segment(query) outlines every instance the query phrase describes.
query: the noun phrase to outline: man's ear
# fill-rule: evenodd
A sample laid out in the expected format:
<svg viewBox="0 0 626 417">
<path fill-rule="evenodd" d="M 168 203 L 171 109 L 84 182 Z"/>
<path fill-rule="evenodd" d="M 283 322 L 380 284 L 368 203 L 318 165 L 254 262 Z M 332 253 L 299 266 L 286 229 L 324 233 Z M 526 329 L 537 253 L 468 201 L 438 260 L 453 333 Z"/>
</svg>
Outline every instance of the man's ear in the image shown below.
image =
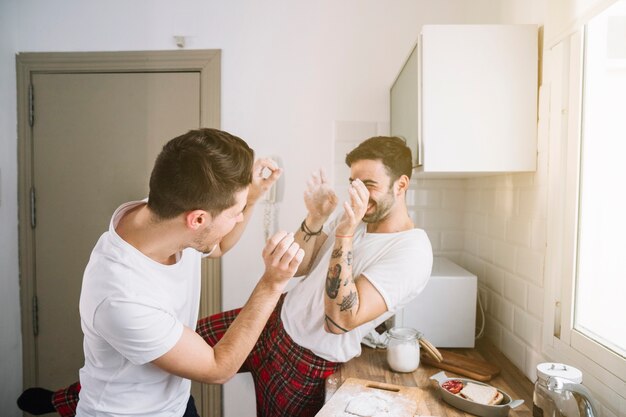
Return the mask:
<svg viewBox="0 0 626 417">
<path fill-rule="evenodd" d="M 187 212 L 185 216 L 185 220 L 186 226 L 190 229 L 195 231 L 203 227 L 206 223 L 210 221 L 212 217 L 209 213 L 203 210 L 195 210 Z"/>
<path fill-rule="evenodd" d="M 400 194 L 405 194 L 408 189 L 410 184 L 410 180 L 407 175 L 402 175 L 396 180 L 397 192 Z"/>
</svg>

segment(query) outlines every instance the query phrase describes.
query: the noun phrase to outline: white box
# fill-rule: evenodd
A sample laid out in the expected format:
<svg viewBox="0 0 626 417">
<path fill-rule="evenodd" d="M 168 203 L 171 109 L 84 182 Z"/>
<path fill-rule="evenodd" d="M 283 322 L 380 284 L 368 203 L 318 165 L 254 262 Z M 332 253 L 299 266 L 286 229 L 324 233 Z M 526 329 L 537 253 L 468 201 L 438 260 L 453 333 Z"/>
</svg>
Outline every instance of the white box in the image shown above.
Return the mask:
<svg viewBox="0 0 626 417">
<path fill-rule="evenodd" d="M 474 347 L 475 336 L 477 288 L 477 277 L 458 265 L 443 257 L 434 257 L 431 277 L 423 291 L 412 301 L 396 314 L 395 326 L 402 327 L 411 327 L 421 332 L 427 340 L 437 347 Z"/>
</svg>

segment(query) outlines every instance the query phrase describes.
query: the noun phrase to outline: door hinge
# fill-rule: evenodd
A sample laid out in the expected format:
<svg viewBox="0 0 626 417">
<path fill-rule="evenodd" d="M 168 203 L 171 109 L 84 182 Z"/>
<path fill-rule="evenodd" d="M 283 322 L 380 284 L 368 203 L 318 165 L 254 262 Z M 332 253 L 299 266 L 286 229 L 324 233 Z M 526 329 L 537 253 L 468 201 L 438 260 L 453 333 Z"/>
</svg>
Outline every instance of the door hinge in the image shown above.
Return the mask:
<svg viewBox="0 0 626 417">
<path fill-rule="evenodd" d="M 36 225 L 36 208 L 35 203 L 36 205 L 35 188 L 31 186 L 30 193 L 30 216 L 31 228 L 35 229 Z"/>
<path fill-rule="evenodd" d="M 38 336 L 38 300 L 36 295 L 33 296 L 32 305 L 32 314 L 33 328 L 33 332 L 34 336 Z"/>
<path fill-rule="evenodd" d="M 29 83 L 28 94 L 28 106 L 29 122 L 29 126 L 32 127 L 34 126 L 34 92 L 33 85 Z"/>
</svg>

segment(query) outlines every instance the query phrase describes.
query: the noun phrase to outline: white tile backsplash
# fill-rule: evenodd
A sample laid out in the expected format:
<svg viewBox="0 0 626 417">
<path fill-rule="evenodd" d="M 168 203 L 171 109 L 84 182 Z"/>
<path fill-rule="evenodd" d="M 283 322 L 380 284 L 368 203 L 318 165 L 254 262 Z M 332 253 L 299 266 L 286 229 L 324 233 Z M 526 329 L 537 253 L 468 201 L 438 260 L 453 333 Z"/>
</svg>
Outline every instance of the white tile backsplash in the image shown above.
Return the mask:
<svg viewBox="0 0 626 417">
<path fill-rule="evenodd" d="M 480 212 L 487 214 L 493 214 L 495 210 L 495 204 L 496 196 L 495 194 L 496 192 L 494 188 L 487 188 L 480 191 Z"/>
<path fill-rule="evenodd" d="M 411 203 L 417 207 L 421 207 L 436 208 L 441 207 L 441 193 L 439 190 L 425 189 L 410 189 L 407 193 L 407 202 Z"/>
<path fill-rule="evenodd" d="M 547 233 L 547 221 L 546 217 L 539 217 L 531 219 L 531 248 L 535 250 L 542 251 L 546 251 Z"/>
<path fill-rule="evenodd" d="M 504 291 L 504 280 L 505 274 L 503 270 L 497 267 L 490 263 L 486 263 L 485 267 L 486 269 L 486 283 L 488 288 L 499 295 L 502 295 Z"/>
<path fill-rule="evenodd" d="M 411 186 L 415 191 L 413 204 L 418 204 L 426 215 L 422 224 L 427 231 L 437 231 L 437 243 L 434 247 L 437 255 L 447 246 L 450 231 L 455 229 L 455 238 L 465 243 L 457 263 L 478 276 L 479 288 L 485 302 L 486 322 L 484 337 L 488 338 L 533 381 L 537 363 L 545 361 L 541 354 L 542 319 L 543 315 L 543 295 L 542 280 L 547 226 L 545 213 L 546 195 L 542 187 L 535 187 L 532 174 L 509 174 L 463 180 L 421 179 Z M 465 220 L 460 222 L 450 218 L 447 207 L 461 207 L 460 214 Z"/>
<path fill-rule="evenodd" d="M 478 236 L 478 254 L 480 258 L 490 263 L 494 263 L 494 243 L 492 239 L 485 236 Z"/>
<path fill-rule="evenodd" d="M 544 304 L 544 292 L 542 288 L 533 284 L 528 284 L 528 295 L 526 311 L 538 318 L 543 318 Z"/>
<path fill-rule="evenodd" d="M 528 218 L 512 217 L 507 222 L 505 236 L 505 240 L 518 245 L 526 247 L 530 247 L 530 239 L 531 235 L 530 226 L 530 221 Z"/>
<path fill-rule="evenodd" d="M 501 338 L 502 332 L 502 328 L 500 324 L 494 320 L 488 317 L 486 324 L 485 331 L 486 336 L 501 352 L 502 350 Z"/>
<path fill-rule="evenodd" d="M 526 345 L 526 351 L 525 364 L 523 368 L 520 368 L 523 373 L 528 376 L 530 380 L 534 382 L 536 379 L 536 372 L 537 364 L 542 363 L 550 361 L 539 352 L 532 347 Z"/>
<path fill-rule="evenodd" d="M 519 307 L 525 310 L 527 303 L 527 288 L 528 284 L 524 280 L 520 279 L 509 273 L 506 272 L 504 282 L 504 294 L 505 298 L 509 300 Z"/>
<path fill-rule="evenodd" d="M 512 331 L 513 327 L 514 314 L 514 306 L 499 296 L 495 305 L 497 309 L 495 312 L 495 317 L 502 325 L 504 330 Z"/>
<path fill-rule="evenodd" d="M 494 214 L 494 215 L 487 217 L 487 234 L 491 237 L 500 241 L 504 240 L 506 231 L 506 217 Z"/>
<path fill-rule="evenodd" d="M 520 369 L 524 369 L 525 365 L 526 349 L 526 344 L 511 332 L 504 328 L 501 340 L 501 349 L 504 354 Z"/>
<path fill-rule="evenodd" d="M 445 209 L 458 210 L 462 210 L 465 203 L 465 194 L 464 190 L 454 189 L 443 189 L 442 192 L 442 202 L 441 207 Z M 432 192 L 436 192 L 438 190 L 432 190 Z"/>
<path fill-rule="evenodd" d="M 521 247 L 517 249 L 516 264 L 515 272 L 532 282 L 539 284 L 541 284 L 543 280 L 543 275 L 544 253 Z"/>
<path fill-rule="evenodd" d="M 528 344 L 532 346 L 539 346 L 541 343 L 541 325 L 540 321 L 532 317 L 520 309 L 516 308 L 514 312 L 514 333 Z"/>
<path fill-rule="evenodd" d="M 440 233 L 441 239 L 441 251 L 462 251 L 464 248 L 464 238 L 465 234 L 461 231 L 444 231 Z"/>
<path fill-rule="evenodd" d="M 495 247 L 495 264 L 512 273 L 515 269 L 515 246 L 511 244 L 499 240 Z"/>
<path fill-rule="evenodd" d="M 507 216 L 513 215 L 516 211 L 516 203 L 517 199 L 518 191 L 512 188 L 506 188 L 500 189 L 495 189 L 494 194 L 494 204 L 493 211 L 489 214 L 503 214 Z"/>
</svg>

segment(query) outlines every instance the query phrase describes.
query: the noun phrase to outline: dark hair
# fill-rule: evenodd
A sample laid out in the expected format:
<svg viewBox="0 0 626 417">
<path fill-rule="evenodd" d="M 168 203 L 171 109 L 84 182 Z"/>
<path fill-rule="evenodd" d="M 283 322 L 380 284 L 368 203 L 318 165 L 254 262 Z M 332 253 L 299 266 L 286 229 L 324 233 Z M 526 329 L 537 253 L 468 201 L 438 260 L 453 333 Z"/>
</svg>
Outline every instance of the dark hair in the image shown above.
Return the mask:
<svg viewBox="0 0 626 417">
<path fill-rule="evenodd" d="M 380 136 L 370 138 L 364 141 L 346 155 L 345 162 L 349 167 L 355 162 L 362 160 L 381 160 L 391 178 L 392 183 L 396 181 L 401 175 L 406 175 L 410 180 L 412 173 L 412 158 L 411 151 L 404 139 L 397 137 L 389 137 Z"/>
<path fill-rule="evenodd" d="M 199 209 L 207 210 L 213 217 L 235 204 L 234 194 L 243 189 L 251 183 L 254 158 L 254 151 L 241 139 L 226 132 L 215 129 L 205 128 L 190 131 L 167 142 L 158 156 L 150 177 L 148 207 L 159 219 L 169 219 L 187 211 Z"/>
</svg>

